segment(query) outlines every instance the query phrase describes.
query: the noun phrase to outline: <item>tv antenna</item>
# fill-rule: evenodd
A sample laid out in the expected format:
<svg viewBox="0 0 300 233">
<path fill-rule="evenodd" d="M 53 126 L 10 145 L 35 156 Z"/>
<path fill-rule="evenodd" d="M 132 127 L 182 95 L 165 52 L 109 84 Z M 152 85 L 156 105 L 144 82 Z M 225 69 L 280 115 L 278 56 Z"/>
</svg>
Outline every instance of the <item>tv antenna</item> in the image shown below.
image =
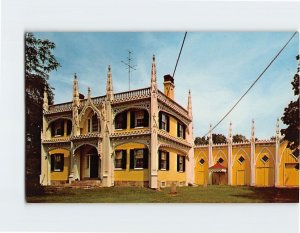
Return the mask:
<svg viewBox="0 0 300 233">
<path fill-rule="evenodd" d="M 133 70 L 137 70 L 135 69 L 136 65 L 132 65 L 133 59 L 131 55 L 132 55 L 132 51 L 128 50 L 128 54 L 127 61 L 128 62 L 120 61 L 125 64 L 128 70 L 128 75 L 129 85 L 129 89 L 130 91 L 130 86 L 131 74 Z"/>
</svg>

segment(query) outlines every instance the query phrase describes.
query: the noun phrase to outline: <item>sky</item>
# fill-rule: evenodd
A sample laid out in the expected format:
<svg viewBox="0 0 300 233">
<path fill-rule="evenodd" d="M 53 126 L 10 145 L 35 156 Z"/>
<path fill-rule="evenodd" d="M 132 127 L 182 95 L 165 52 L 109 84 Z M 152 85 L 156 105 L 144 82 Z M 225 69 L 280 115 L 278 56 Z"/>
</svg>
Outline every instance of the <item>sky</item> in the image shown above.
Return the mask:
<svg viewBox="0 0 300 233">
<path fill-rule="evenodd" d="M 207 132 L 210 124 L 215 125 L 223 117 L 266 67 L 291 36 L 294 32 L 188 32 L 174 78 L 175 86 L 175 100 L 186 109 L 187 105 L 188 91 L 191 89 L 193 114 L 194 137 L 203 137 Z M 156 54 L 157 80 L 159 89 L 163 91 L 163 76 L 167 74 L 173 74 L 176 62 L 184 36 L 184 32 L 35 32 L 35 36 L 42 39 L 48 39 L 56 44 L 53 53 L 62 66 L 57 70 L 50 73 L 49 84 L 55 88 L 55 104 L 72 101 L 72 84 L 74 73 L 77 74 L 80 93 L 87 94 L 87 88 L 91 87 L 92 96 L 105 95 L 107 67 L 111 66 L 114 93 L 125 91 L 129 91 L 128 70 L 121 61 L 127 62 L 128 50 L 132 51 L 133 63 L 136 67 L 131 76 L 131 90 L 150 86 L 152 55 Z M 299 52 L 299 32 L 257 83 L 228 116 L 213 132 L 228 135 L 229 122 L 232 121 L 233 134 L 242 134 L 249 138 L 252 118 L 255 122 L 255 136 L 260 139 L 268 139 L 275 134 L 276 119 L 281 117 L 285 108 L 289 102 L 296 99 L 293 94 L 291 82 L 297 70 L 296 56 Z M 280 128 L 286 127 L 280 119 Z"/>
</svg>

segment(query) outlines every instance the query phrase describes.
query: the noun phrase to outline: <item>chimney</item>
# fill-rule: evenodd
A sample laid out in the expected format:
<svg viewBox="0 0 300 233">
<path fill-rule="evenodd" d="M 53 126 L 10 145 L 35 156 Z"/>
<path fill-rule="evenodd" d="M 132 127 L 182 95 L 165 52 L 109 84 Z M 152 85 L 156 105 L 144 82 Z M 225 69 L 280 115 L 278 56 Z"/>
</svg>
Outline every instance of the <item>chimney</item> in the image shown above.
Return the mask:
<svg viewBox="0 0 300 233">
<path fill-rule="evenodd" d="M 174 100 L 174 86 L 175 88 L 174 82 L 174 78 L 169 74 L 164 76 L 164 94 L 173 100 Z"/>
</svg>

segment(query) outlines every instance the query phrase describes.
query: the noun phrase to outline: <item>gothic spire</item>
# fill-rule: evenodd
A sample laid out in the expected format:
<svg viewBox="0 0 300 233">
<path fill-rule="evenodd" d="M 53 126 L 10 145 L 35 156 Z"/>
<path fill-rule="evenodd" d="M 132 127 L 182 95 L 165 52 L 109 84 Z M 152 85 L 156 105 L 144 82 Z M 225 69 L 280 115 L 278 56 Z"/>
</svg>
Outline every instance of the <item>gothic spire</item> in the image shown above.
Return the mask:
<svg viewBox="0 0 300 233">
<path fill-rule="evenodd" d="M 212 139 L 212 126 L 210 123 L 209 128 L 209 143 L 211 146 L 213 142 Z"/>
<path fill-rule="evenodd" d="M 192 103 L 191 96 L 191 92 L 189 89 L 188 100 L 188 104 L 187 106 L 188 114 L 191 118 L 192 116 Z"/>
<path fill-rule="evenodd" d="M 113 100 L 113 92 L 112 77 L 110 65 L 108 65 L 107 80 L 106 91 L 107 99 L 109 100 Z"/>
<path fill-rule="evenodd" d="M 255 123 L 253 118 L 252 120 L 251 135 L 251 142 L 255 142 Z"/>
<path fill-rule="evenodd" d="M 228 139 L 228 140 L 231 144 L 233 139 L 232 130 L 232 123 L 230 120 L 229 126 Z"/>
<path fill-rule="evenodd" d="M 73 104 L 78 107 L 79 105 L 79 93 L 78 82 L 76 73 L 74 74 L 73 85 Z"/>
<path fill-rule="evenodd" d="M 43 109 L 46 111 L 48 111 L 48 95 L 46 87 L 45 86 L 44 91 L 43 105 Z"/>
<path fill-rule="evenodd" d="M 91 99 L 91 89 L 92 88 L 88 87 L 88 99 Z"/>
<path fill-rule="evenodd" d="M 156 91 L 157 87 L 156 72 L 156 66 L 155 59 L 155 55 L 153 55 L 152 65 L 151 72 L 151 89 L 155 89 Z"/>
</svg>

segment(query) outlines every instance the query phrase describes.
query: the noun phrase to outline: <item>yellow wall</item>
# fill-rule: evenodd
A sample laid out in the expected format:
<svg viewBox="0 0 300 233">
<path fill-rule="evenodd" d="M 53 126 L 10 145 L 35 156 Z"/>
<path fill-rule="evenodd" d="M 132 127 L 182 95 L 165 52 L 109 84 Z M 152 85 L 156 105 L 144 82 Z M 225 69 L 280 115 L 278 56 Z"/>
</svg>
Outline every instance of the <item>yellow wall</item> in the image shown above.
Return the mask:
<svg viewBox="0 0 300 233">
<path fill-rule="evenodd" d="M 56 149 L 49 152 L 49 161 L 51 165 L 51 155 L 54 154 L 59 153 L 64 154 L 64 167 L 63 171 L 59 172 L 55 171 L 51 171 L 50 176 L 51 180 L 56 181 L 66 181 L 68 180 L 69 170 L 70 153 L 68 150 L 62 149 Z"/>
<path fill-rule="evenodd" d="M 149 169 L 130 169 L 130 149 L 141 149 L 146 148 L 146 146 L 142 144 L 136 143 L 126 143 L 115 148 L 115 150 L 126 150 L 127 152 L 126 170 L 117 170 L 115 169 L 114 173 L 114 177 L 115 181 L 148 181 L 149 179 Z M 150 161 L 149 163 L 150 157 L 150 152 L 148 155 L 148 168 L 150 165 Z"/>
<path fill-rule="evenodd" d="M 251 165 L 250 167 L 251 159 L 251 150 L 250 145 L 241 145 L 237 146 L 233 146 L 232 151 L 232 161 L 233 165 L 232 172 L 232 185 L 250 185 L 251 173 Z M 240 163 L 239 159 L 242 155 L 245 160 L 241 163 Z"/>
<path fill-rule="evenodd" d="M 298 162 L 296 158 L 292 155 L 291 156 L 292 151 L 288 148 L 285 146 L 287 146 L 287 142 L 285 142 L 281 144 L 279 152 L 281 160 L 280 162 L 279 173 L 279 185 L 282 186 L 299 186 L 299 171 L 294 167 L 296 166 Z"/>
<path fill-rule="evenodd" d="M 195 170 L 194 168 L 195 183 L 198 185 L 203 185 L 208 183 L 208 147 L 203 147 L 201 148 L 195 148 L 194 156 L 195 158 Z M 201 166 L 200 161 L 202 158 L 205 162 Z"/>
<path fill-rule="evenodd" d="M 214 146 L 212 150 L 213 164 L 213 165 L 216 164 L 220 157 L 224 160 L 222 164 L 221 162 L 221 165 L 227 168 L 227 164 L 228 158 L 227 159 L 228 153 L 228 147 L 226 146 Z"/>
<path fill-rule="evenodd" d="M 178 172 L 177 169 L 177 154 L 181 155 L 183 153 L 181 153 L 174 149 L 168 148 L 160 148 L 160 150 L 163 150 L 169 152 L 169 170 L 159 170 L 158 173 L 158 178 L 159 186 L 161 181 L 166 182 L 175 182 L 175 181 L 180 183 L 181 182 L 186 182 L 186 170 L 185 168 L 185 172 Z M 186 167 L 187 166 L 187 162 L 185 162 Z"/>
<path fill-rule="evenodd" d="M 275 154 L 275 143 L 273 144 L 256 144 L 255 151 L 256 166 L 255 167 L 255 182 L 256 186 L 274 186 L 275 180 L 274 160 Z M 265 163 L 261 160 L 264 155 L 268 156 L 269 160 Z"/>
</svg>

